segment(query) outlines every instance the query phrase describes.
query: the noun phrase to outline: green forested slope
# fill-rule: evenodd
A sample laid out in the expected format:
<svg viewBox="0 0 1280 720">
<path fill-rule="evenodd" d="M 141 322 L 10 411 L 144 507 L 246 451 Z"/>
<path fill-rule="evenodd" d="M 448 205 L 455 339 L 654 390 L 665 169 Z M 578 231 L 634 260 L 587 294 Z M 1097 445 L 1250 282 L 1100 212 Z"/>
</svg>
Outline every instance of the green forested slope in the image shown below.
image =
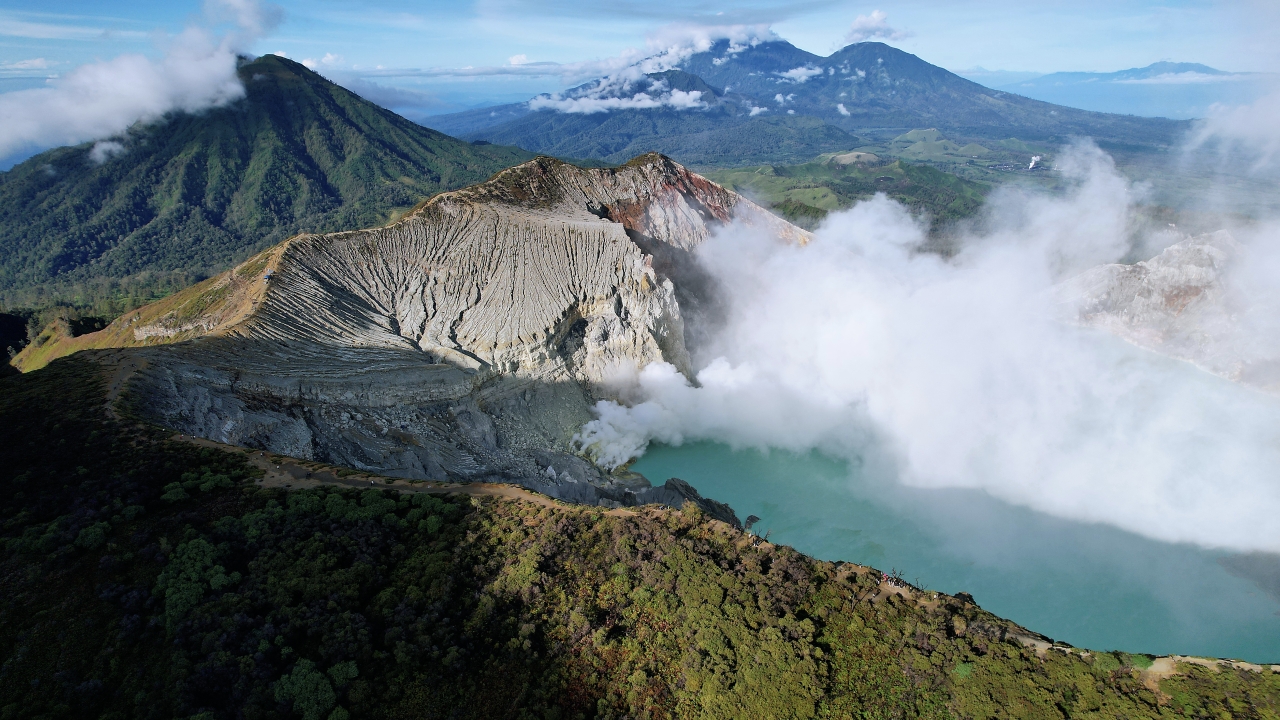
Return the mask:
<svg viewBox="0 0 1280 720">
<path fill-rule="evenodd" d="M 127 295 L 146 295 L 171 290 L 226 267 L 293 234 L 359 228 L 385 223 L 396 213 L 437 192 L 470 185 L 532 156 L 514 148 L 472 145 L 422 127 L 366 101 L 288 59 L 266 55 L 239 68 L 248 97 L 227 107 L 196 114 L 179 114 L 127 133 L 114 154 L 89 144 L 47 151 L 0 175 L 0 305 L 37 307 L 80 298 L 80 305 Z"/>
<path fill-rule="evenodd" d="M 838 158 L 828 158 L 806 164 L 787 166 L 777 165 L 704 171 L 707 177 L 727 188 L 735 190 L 769 207 L 793 223 L 812 229 L 830 212 L 847 208 L 878 193 L 884 193 L 914 211 L 940 224 L 972 216 L 982 207 L 989 187 L 925 165 L 911 164 L 898 160 L 891 162 L 840 162 Z"/>
<path fill-rule="evenodd" d="M 690 166 L 734 166 L 765 162 L 795 162 L 823 153 L 856 147 L 867 142 L 812 117 L 749 118 L 745 115 L 717 109 L 694 112 L 657 109 L 589 114 L 574 114 L 546 111 L 528 114 L 510 123 L 482 131 L 486 140 L 533 149 L 540 153 L 557 156 L 588 158 L 609 163 L 622 163 L 646 152 L 659 152 Z"/>
<path fill-rule="evenodd" d="M 815 561 L 784 547 L 754 546 L 744 534 L 705 520 L 694 508 L 609 516 L 594 508 L 544 506 L 532 502 L 336 488 L 285 491 L 259 488 L 243 455 L 167 441 L 163 432 L 111 421 L 103 410 L 104 384 L 91 363 L 76 356 L 0 384 L 0 718 L 644 718 L 1280 718 L 1280 673 L 1179 664 L 1172 678 L 1150 674 L 1150 657 L 1029 648 L 1015 637 L 1024 631 L 962 599 L 911 591 L 899 598 L 871 570 Z"/>
</svg>

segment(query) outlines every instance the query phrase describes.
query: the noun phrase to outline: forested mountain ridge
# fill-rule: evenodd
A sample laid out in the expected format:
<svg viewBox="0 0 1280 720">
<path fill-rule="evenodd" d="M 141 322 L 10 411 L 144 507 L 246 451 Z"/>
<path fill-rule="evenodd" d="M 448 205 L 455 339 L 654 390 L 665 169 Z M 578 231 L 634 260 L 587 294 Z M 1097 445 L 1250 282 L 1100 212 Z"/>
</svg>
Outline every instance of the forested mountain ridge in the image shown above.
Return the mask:
<svg viewBox="0 0 1280 720">
<path fill-rule="evenodd" d="M 9 306 L 45 306 L 58 302 L 110 299 L 114 295 L 172 290 L 221 270 L 293 234 L 379 226 L 432 194 L 473 184 L 531 156 L 514 148 L 471 144 L 422 127 L 366 101 L 295 62 L 269 54 L 242 64 L 238 71 L 248 94 L 240 101 L 197 114 L 179 113 L 107 141 L 53 149 L 0 174 L 0 303 Z"/>
</svg>

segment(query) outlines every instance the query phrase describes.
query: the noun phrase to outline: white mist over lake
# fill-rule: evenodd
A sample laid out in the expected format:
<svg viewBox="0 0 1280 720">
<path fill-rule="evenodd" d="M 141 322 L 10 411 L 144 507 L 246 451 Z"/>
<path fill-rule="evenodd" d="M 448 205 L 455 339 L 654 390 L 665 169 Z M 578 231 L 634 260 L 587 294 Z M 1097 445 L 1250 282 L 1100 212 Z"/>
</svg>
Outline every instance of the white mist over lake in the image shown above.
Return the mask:
<svg viewBox="0 0 1280 720">
<path fill-rule="evenodd" d="M 979 490 L 1002 502 L 1066 520 L 1104 524 L 1156 540 L 1238 550 L 1280 551 L 1280 403 L 1276 398 L 1068 323 L 1052 288 L 1091 266 L 1119 260 L 1131 250 L 1133 190 L 1099 149 L 1081 144 L 1063 155 L 1056 164 L 1073 186 L 1058 196 L 1003 191 L 990 198 L 990 216 L 963 237 L 959 252 L 951 258 L 916 251 L 926 240 L 925 228 L 898 205 L 881 196 L 830 217 L 807 246 L 788 245 L 739 225 L 724 229 L 699 249 L 699 260 L 720 286 L 728 317 L 701 348 L 696 385 L 668 365 L 652 364 L 631 377 L 630 404 L 600 403 L 597 420 L 582 428 L 581 443 L 604 464 L 616 465 L 643 454 L 649 442 L 719 441 L 735 447 L 826 453 L 910 488 Z M 1274 255 L 1265 232 L 1251 239 L 1253 252 Z M 1137 238 L 1148 247 L 1177 239 Z M 797 474 L 793 490 L 803 494 L 806 478 Z"/>
<path fill-rule="evenodd" d="M 1280 654 L 1280 587 L 1253 574 L 1239 572 L 1243 556 L 1152 540 L 1105 525 L 1073 522 L 1005 503 L 979 490 L 912 488 L 867 467 L 809 452 L 734 450 L 720 443 L 694 442 L 680 446 L 654 445 L 632 468 L 651 478 L 681 477 L 709 496 L 731 502 L 741 517 L 760 517 L 752 531 L 821 559 L 852 561 L 902 573 L 905 580 L 930 590 L 971 593 L 983 608 L 1061 641 L 1089 649 L 1158 654 L 1189 654 L 1275 663 Z"/>
</svg>

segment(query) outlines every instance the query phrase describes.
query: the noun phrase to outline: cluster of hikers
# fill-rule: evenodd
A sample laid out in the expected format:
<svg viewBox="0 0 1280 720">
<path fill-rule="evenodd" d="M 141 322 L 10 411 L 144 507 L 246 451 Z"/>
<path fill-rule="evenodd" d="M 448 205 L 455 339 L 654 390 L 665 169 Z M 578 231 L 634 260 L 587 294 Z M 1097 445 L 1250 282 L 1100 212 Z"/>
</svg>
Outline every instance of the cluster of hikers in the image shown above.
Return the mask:
<svg viewBox="0 0 1280 720">
<path fill-rule="evenodd" d="M 883 582 L 895 587 L 904 588 L 909 585 L 904 580 L 897 576 L 882 572 L 882 582 Z"/>
</svg>

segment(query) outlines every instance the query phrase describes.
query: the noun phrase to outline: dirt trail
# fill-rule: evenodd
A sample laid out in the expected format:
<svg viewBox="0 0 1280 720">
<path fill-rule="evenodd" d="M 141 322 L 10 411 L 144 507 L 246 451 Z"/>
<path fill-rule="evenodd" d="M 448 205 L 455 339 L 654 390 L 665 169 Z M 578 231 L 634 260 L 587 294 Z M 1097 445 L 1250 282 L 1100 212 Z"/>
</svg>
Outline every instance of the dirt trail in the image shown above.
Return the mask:
<svg viewBox="0 0 1280 720">
<path fill-rule="evenodd" d="M 107 383 L 105 406 L 108 416 L 114 420 L 118 421 L 123 420 L 116 407 L 122 393 L 133 375 L 147 366 L 147 362 L 135 354 L 129 354 L 116 352 L 97 358 L 97 361 L 103 369 L 103 373 Z"/>
</svg>

